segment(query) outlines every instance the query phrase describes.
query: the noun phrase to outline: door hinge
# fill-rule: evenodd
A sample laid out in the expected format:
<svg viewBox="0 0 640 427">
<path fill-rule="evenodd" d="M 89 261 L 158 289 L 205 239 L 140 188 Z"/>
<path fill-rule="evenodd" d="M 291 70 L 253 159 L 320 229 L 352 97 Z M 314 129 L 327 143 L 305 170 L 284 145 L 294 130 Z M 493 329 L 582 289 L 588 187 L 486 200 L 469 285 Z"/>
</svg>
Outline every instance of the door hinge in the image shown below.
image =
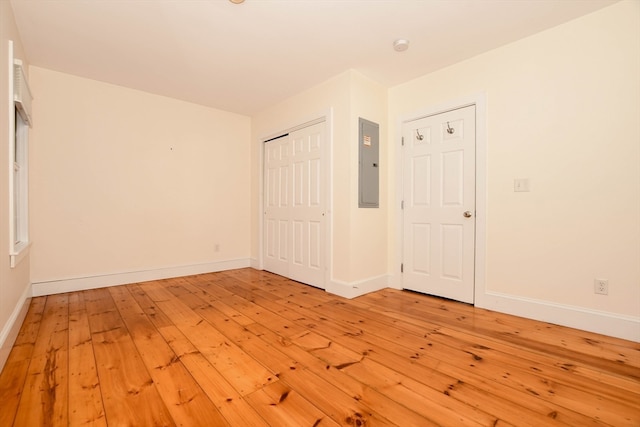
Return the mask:
<svg viewBox="0 0 640 427">
<path fill-rule="evenodd" d="M 404 137 L 401 137 L 401 145 L 404 146 Z"/>
<path fill-rule="evenodd" d="M 400 268 L 402 274 L 404 269 L 403 267 L 403 263 L 401 263 L 401 267 Z"/>
<path fill-rule="evenodd" d="M 405 209 L 404 208 L 404 200 L 402 200 L 401 203 L 401 210 Z"/>
</svg>

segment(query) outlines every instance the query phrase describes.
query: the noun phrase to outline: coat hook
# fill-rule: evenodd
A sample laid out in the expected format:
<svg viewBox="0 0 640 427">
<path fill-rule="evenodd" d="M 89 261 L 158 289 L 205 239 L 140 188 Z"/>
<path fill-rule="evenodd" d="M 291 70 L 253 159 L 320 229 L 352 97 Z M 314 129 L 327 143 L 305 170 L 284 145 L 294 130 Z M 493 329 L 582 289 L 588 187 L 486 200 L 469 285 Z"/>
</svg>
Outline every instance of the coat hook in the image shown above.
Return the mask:
<svg viewBox="0 0 640 427">
<path fill-rule="evenodd" d="M 419 129 L 416 129 L 416 138 L 421 141 L 424 139 L 424 135 L 423 135 L 419 133 Z"/>
<path fill-rule="evenodd" d="M 447 131 L 449 134 L 453 134 L 455 131 L 455 129 L 451 127 L 450 126 L 448 121 L 447 124 Z"/>
</svg>

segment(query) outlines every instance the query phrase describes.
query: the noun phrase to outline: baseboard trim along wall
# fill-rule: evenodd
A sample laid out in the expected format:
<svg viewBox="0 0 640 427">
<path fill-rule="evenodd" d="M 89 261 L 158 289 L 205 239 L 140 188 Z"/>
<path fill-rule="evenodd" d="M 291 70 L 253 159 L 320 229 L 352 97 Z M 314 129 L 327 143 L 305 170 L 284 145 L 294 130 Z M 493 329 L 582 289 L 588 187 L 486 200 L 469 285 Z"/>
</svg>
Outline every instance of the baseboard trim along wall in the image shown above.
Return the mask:
<svg viewBox="0 0 640 427">
<path fill-rule="evenodd" d="M 489 291 L 476 300 L 475 306 L 503 313 L 592 332 L 633 341 L 640 342 L 640 318 L 551 302 Z M 33 297 L 155 280 L 249 267 L 256 268 L 256 260 L 247 258 L 142 271 L 119 273 L 79 278 L 38 282 L 32 284 L 31 293 Z M 332 279 L 327 282 L 326 292 L 350 299 L 388 287 L 399 288 L 390 284 L 395 283 L 391 274 L 352 282 L 348 282 Z M 29 293 L 27 289 L 16 309 L 0 334 L 0 366 L 7 356 L 28 309 Z"/>
<path fill-rule="evenodd" d="M 328 282 L 326 290 L 328 292 L 349 299 L 353 298 L 388 287 L 389 285 L 389 275 L 383 275 L 372 278 L 349 283 L 333 279 Z"/>
<path fill-rule="evenodd" d="M 475 306 L 481 308 L 512 315 L 592 332 L 623 339 L 640 342 L 640 317 L 628 316 L 597 310 L 523 297 L 491 291 L 487 291 L 476 297 Z M 331 292 L 347 298 L 352 298 L 381 288 L 361 291 L 368 286 L 363 286 L 359 289 L 350 289 L 344 290 L 347 284 L 338 282 L 335 291 L 326 289 Z M 402 287 L 397 285 L 400 281 L 397 276 L 389 275 L 387 279 L 390 288 L 402 290 Z"/>
<path fill-rule="evenodd" d="M 193 275 L 242 268 L 250 267 L 250 259 L 242 259 L 226 260 L 200 264 L 164 268 L 149 270 L 119 273 L 92 276 L 88 277 L 36 282 L 32 283 L 32 294 L 34 297 L 39 296 L 107 287 L 148 281 Z"/>
<path fill-rule="evenodd" d="M 31 297 L 31 288 L 27 286 L 8 320 L 0 333 L 0 371 L 2 370 L 8 358 L 9 354 L 18 335 L 20 329 L 27 314 L 30 305 Z"/>
<path fill-rule="evenodd" d="M 562 304 L 489 291 L 484 293 L 480 301 L 476 301 L 476 307 L 492 310 L 499 312 L 564 326 L 628 340 L 640 342 L 640 318 Z"/>
</svg>

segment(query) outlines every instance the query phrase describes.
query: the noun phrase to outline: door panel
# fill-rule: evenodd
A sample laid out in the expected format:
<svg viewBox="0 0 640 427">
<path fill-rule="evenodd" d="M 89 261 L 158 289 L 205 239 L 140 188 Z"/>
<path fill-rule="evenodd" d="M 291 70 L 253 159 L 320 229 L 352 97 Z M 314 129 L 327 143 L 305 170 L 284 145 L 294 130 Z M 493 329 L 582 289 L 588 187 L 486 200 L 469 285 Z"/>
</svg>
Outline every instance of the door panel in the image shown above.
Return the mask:
<svg viewBox="0 0 640 427">
<path fill-rule="evenodd" d="M 464 244 L 463 240 L 464 234 L 463 226 L 456 224 L 443 224 L 441 227 L 442 235 L 441 239 L 442 247 L 441 251 L 443 256 L 441 258 L 442 264 L 441 268 L 442 276 L 449 279 L 458 280 L 462 280 L 463 264 L 464 259 L 463 252 Z"/>
<path fill-rule="evenodd" d="M 293 258 L 292 263 L 298 265 L 303 265 L 304 261 L 303 250 L 304 252 L 304 225 L 303 221 L 297 220 L 293 220 L 293 244 L 292 246 L 294 250 L 293 253 Z"/>
<path fill-rule="evenodd" d="M 288 151 L 290 146 L 288 138 L 279 138 L 270 142 L 265 145 L 265 238 L 265 264 L 269 266 L 269 270 L 278 274 L 286 273 L 289 260 L 288 220 L 284 219 L 288 211 L 289 185 L 289 156 Z"/>
<path fill-rule="evenodd" d="M 420 155 L 422 156 L 417 156 L 412 159 L 412 179 L 413 183 L 412 190 L 412 202 L 414 206 L 429 206 L 431 203 L 431 156 L 427 155 Z"/>
<path fill-rule="evenodd" d="M 284 137 L 265 143 L 265 188 L 266 194 L 265 225 L 265 269 L 305 283 L 324 288 L 325 263 L 324 258 L 326 239 L 324 214 L 323 159 L 324 123 L 320 123 L 292 132 Z M 280 249 L 277 259 L 271 255 L 274 237 L 269 229 L 269 221 L 273 218 L 277 218 L 280 226 L 277 245 Z M 277 167 L 280 172 L 277 185 L 270 181 L 274 179 L 270 169 Z M 279 156 L 271 155 L 272 151 L 279 152 Z"/>
<path fill-rule="evenodd" d="M 309 221 L 309 267 L 317 270 L 322 267 L 321 257 L 322 251 L 322 236 L 321 229 L 322 231 L 322 226 L 320 221 Z"/>
<path fill-rule="evenodd" d="M 411 225 L 413 229 L 412 234 L 412 249 L 411 253 L 412 257 L 412 263 L 411 263 L 414 272 L 428 275 L 431 271 L 431 267 L 430 263 L 431 259 L 431 225 L 428 224 L 415 223 Z"/>
<path fill-rule="evenodd" d="M 276 221 L 272 219 L 265 219 L 265 229 L 266 237 L 265 241 L 268 243 L 264 246 L 266 247 L 265 254 L 266 258 L 274 258 L 276 255 L 276 251 L 275 246 L 276 240 L 274 239 L 274 235 L 276 231 L 276 224 L 275 226 Z"/>
<path fill-rule="evenodd" d="M 404 148 L 403 153 L 403 186 L 404 190 L 403 229 L 403 287 L 409 289 L 466 302 L 473 302 L 474 289 L 475 233 L 475 105 L 408 122 L 403 125 Z M 465 217 L 465 212 L 469 212 L 470 217 Z"/>
<path fill-rule="evenodd" d="M 442 153 L 441 159 L 442 163 L 441 167 L 442 173 L 440 180 L 441 187 L 440 192 L 442 196 L 441 206 L 458 207 L 463 205 L 464 187 L 463 188 L 464 170 L 464 153 L 461 149 L 456 151 L 446 152 Z"/>
<path fill-rule="evenodd" d="M 324 123 L 320 123 L 291 133 L 295 148 L 292 160 L 295 171 L 293 183 L 295 198 L 295 203 L 291 211 L 291 219 L 301 226 L 296 227 L 297 234 L 291 245 L 297 258 L 289 265 L 289 278 L 320 287 L 324 287 L 324 265 L 323 261 L 324 247 L 324 219 L 323 202 L 324 198 L 321 175 L 321 164 L 322 158 L 321 143 L 324 137 Z M 317 252 L 316 259 L 311 257 Z"/>
<path fill-rule="evenodd" d="M 279 220 L 278 223 L 278 234 L 277 232 L 279 247 L 278 245 L 277 259 L 282 262 L 287 263 L 289 259 L 289 250 L 288 242 L 289 244 L 288 233 L 289 226 L 288 221 L 284 220 Z"/>
<path fill-rule="evenodd" d="M 318 159 L 313 159 L 309 161 L 309 202 L 310 206 L 317 207 L 321 207 L 321 165 L 319 157 Z"/>
</svg>

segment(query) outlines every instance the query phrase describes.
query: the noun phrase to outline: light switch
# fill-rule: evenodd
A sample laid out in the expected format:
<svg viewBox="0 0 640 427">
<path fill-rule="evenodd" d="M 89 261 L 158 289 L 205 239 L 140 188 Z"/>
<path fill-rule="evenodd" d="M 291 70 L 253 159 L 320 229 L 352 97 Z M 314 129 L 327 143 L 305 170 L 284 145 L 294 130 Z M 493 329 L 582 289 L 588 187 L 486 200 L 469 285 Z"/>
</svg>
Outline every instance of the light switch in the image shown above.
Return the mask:
<svg viewBox="0 0 640 427">
<path fill-rule="evenodd" d="M 529 180 L 525 178 L 521 178 L 523 179 L 514 179 L 514 192 L 529 192 L 530 190 Z"/>
</svg>

